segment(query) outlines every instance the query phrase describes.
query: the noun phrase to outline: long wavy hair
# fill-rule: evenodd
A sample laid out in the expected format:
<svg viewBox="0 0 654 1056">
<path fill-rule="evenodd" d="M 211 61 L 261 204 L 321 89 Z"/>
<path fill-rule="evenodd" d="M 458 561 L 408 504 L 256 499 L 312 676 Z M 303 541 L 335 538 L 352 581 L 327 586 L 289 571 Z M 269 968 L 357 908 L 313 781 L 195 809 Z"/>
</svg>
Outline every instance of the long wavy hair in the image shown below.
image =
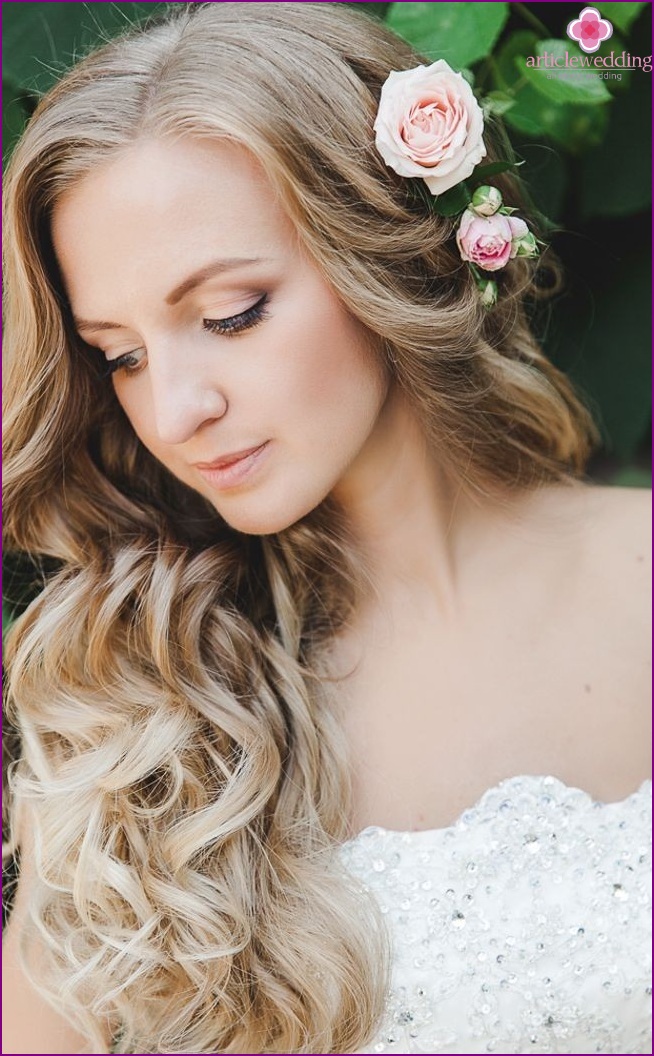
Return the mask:
<svg viewBox="0 0 654 1056">
<path fill-rule="evenodd" d="M 394 381 L 409 398 L 442 465 L 478 500 L 580 477 L 599 434 L 568 380 L 544 357 L 529 327 L 528 308 L 542 290 L 543 262 L 515 258 L 500 275 L 499 303 L 487 312 L 455 247 L 453 221 L 431 214 L 406 180 L 388 170 L 374 147 L 372 127 L 383 82 L 391 69 L 412 68 L 421 58 L 380 24 L 339 3 L 172 4 L 163 18 L 106 44 L 78 63 L 41 101 L 12 157 L 5 181 L 5 531 L 8 548 L 55 558 L 56 570 L 12 630 L 7 645 L 9 709 L 22 737 L 22 755 L 12 774 L 14 804 L 28 803 L 38 865 L 30 926 L 39 943 L 38 969 L 25 956 L 38 984 L 102 1052 L 108 1023 L 118 1052 L 349 1052 L 364 1046 L 380 1017 L 388 981 L 386 939 L 375 907 L 342 870 L 333 848 L 347 835 L 351 767 L 328 680 L 321 677 L 320 652 L 352 614 L 362 585 L 355 546 L 343 514 L 330 499 L 285 531 L 266 537 L 243 536 L 228 527 L 208 502 L 173 478 L 136 438 L 109 384 L 98 384 L 96 354 L 75 333 L 51 243 L 50 216 L 60 194 L 146 137 L 198 137 L 239 142 L 261 162 L 310 254 L 349 311 L 366 326 Z M 494 180 L 511 203 L 527 208 L 519 178 L 506 172 Z M 487 123 L 488 160 L 508 156 L 507 140 Z"/>
</svg>

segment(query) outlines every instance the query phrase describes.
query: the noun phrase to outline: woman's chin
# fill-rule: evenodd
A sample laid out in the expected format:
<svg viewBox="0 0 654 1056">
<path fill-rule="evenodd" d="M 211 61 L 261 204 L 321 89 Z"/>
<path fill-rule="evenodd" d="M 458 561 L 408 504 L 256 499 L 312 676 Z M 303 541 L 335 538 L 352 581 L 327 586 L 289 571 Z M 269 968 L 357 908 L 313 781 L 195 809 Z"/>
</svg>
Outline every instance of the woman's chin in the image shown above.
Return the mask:
<svg viewBox="0 0 654 1056">
<path fill-rule="evenodd" d="M 227 510 L 216 507 L 227 524 L 236 531 L 249 535 L 272 535 L 283 531 L 291 526 L 308 514 L 315 507 L 309 506 L 305 508 L 278 510 L 252 510 L 232 508 Z"/>
</svg>

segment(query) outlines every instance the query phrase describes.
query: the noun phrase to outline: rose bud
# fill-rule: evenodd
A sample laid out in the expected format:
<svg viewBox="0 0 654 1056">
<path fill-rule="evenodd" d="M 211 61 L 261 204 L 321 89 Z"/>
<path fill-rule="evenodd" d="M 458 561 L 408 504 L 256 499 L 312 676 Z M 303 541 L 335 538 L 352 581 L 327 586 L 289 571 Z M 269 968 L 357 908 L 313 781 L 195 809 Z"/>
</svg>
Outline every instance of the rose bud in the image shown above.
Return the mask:
<svg viewBox="0 0 654 1056">
<path fill-rule="evenodd" d="M 487 308 L 491 307 L 496 303 L 498 295 L 497 285 L 494 281 L 489 280 L 480 287 L 481 295 L 480 299 L 483 306 Z"/>
<path fill-rule="evenodd" d="M 535 237 L 531 231 L 527 230 L 527 232 L 515 239 L 515 237 L 512 244 L 515 249 L 515 256 L 522 257 L 535 257 L 539 252 Z"/>
<path fill-rule="evenodd" d="M 501 206 L 503 201 L 501 192 L 494 186 L 485 185 L 476 189 L 472 197 L 470 208 L 479 216 L 489 217 L 495 214 Z"/>
</svg>

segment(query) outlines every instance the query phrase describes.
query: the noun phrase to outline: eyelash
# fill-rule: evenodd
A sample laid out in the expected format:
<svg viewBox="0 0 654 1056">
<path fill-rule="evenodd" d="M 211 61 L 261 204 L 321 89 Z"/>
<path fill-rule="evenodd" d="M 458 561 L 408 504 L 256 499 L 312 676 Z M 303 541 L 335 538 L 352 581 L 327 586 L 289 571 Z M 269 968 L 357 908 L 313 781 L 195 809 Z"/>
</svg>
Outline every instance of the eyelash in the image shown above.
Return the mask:
<svg viewBox="0 0 654 1056">
<path fill-rule="evenodd" d="M 268 314 L 268 294 L 264 294 L 256 303 L 243 312 L 224 319 L 203 319 L 202 327 L 205 331 L 223 336 L 232 337 L 252 328 L 264 320 Z M 137 349 L 105 362 L 105 368 L 101 374 L 102 379 L 106 379 L 119 370 L 123 370 L 127 373 L 136 374 L 142 368 L 142 361 L 134 362 L 134 357 L 141 349 Z"/>
</svg>

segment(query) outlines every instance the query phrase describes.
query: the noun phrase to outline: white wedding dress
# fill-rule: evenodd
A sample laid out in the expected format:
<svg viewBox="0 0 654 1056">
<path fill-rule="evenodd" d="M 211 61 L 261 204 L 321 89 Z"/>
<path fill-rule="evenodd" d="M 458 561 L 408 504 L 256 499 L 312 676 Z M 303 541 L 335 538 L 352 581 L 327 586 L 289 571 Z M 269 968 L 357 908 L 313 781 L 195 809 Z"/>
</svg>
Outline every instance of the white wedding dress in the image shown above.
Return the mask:
<svg viewBox="0 0 654 1056">
<path fill-rule="evenodd" d="M 384 1022 L 364 1053 L 651 1053 L 651 780 L 621 802 L 596 804 L 588 794 L 551 776 L 520 776 L 500 782 L 448 828 L 410 834 L 370 827 L 340 848 L 344 863 L 377 897 L 394 946 L 392 986 Z"/>
</svg>

